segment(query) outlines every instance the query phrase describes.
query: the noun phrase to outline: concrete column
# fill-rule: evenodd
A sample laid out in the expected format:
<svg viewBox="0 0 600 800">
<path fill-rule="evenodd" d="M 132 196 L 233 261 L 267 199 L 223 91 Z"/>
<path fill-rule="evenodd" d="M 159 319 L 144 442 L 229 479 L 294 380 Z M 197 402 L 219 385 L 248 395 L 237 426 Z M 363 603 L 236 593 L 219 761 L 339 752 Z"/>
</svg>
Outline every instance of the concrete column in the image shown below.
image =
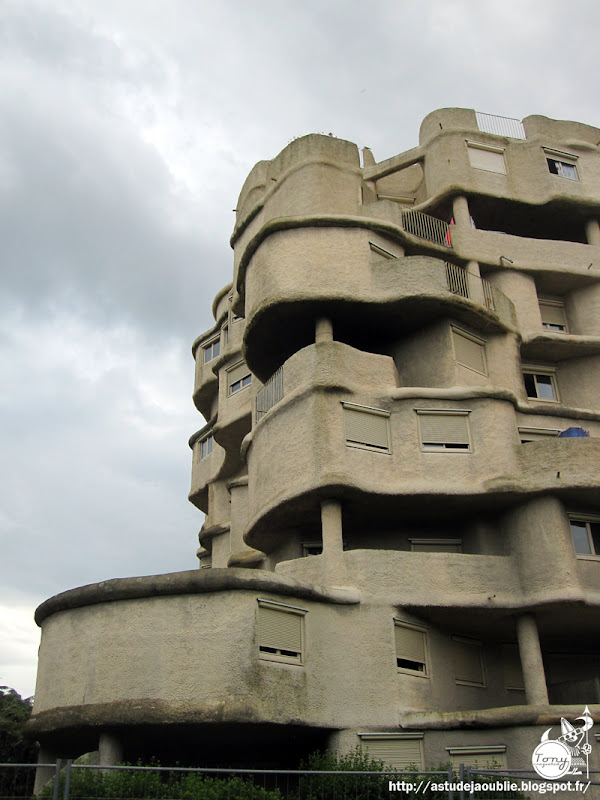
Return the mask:
<svg viewBox="0 0 600 800">
<path fill-rule="evenodd" d="M 334 500 L 322 500 L 321 505 L 322 539 L 323 545 L 323 554 L 326 565 L 327 575 L 330 580 L 340 579 L 344 571 L 343 556 L 342 510 L 340 501 Z"/>
<path fill-rule="evenodd" d="M 47 783 L 54 778 L 56 769 L 55 765 L 57 758 L 56 754 L 45 747 L 41 746 L 39 750 L 37 763 L 53 765 L 47 767 L 38 766 L 36 770 L 34 786 L 34 795 L 38 795 Z"/>
<path fill-rule="evenodd" d="M 485 305 L 485 299 L 484 297 L 479 264 L 477 261 L 469 261 L 466 266 L 469 285 L 469 295 L 471 300 L 481 305 Z"/>
<path fill-rule="evenodd" d="M 597 218 L 591 218 L 586 221 L 585 228 L 586 231 L 587 243 L 591 245 L 600 246 L 600 224 Z"/>
<path fill-rule="evenodd" d="M 471 220 L 468 202 L 467 198 L 464 196 L 458 196 L 453 199 L 453 214 L 455 225 L 460 228 L 469 229 L 471 228 Z"/>
<path fill-rule="evenodd" d="M 530 705 L 547 705 L 549 701 L 538 631 L 535 617 L 531 614 L 525 614 L 517 618 L 517 635 L 527 702 Z"/>
<path fill-rule="evenodd" d="M 321 318 L 316 320 L 315 331 L 315 339 L 316 343 L 323 342 L 329 342 L 333 341 L 333 328 L 331 320 L 326 318 Z"/>
<path fill-rule="evenodd" d="M 123 748 L 121 739 L 112 734 L 102 733 L 99 738 L 99 760 L 100 766 L 114 766 L 123 761 Z"/>
</svg>

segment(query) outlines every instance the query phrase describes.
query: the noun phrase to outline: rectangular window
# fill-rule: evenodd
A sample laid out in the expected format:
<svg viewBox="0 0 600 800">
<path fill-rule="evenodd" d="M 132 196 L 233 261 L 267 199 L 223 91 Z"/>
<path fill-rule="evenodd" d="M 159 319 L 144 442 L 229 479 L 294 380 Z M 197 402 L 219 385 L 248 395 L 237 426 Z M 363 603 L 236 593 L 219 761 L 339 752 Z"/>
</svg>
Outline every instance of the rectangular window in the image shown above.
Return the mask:
<svg viewBox="0 0 600 800">
<path fill-rule="evenodd" d="M 471 335 L 462 330 L 452 327 L 452 337 L 455 356 L 457 363 L 483 375 L 487 375 L 487 370 L 485 350 L 485 342 L 477 337 Z"/>
<path fill-rule="evenodd" d="M 394 619 L 396 664 L 399 672 L 428 677 L 427 638 L 427 632 L 425 628 Z"/>
<path fill-rule="evenodd" d="M 507 173 L 504 155 L 504 149 L 479 143 L 467 142 L 468 153 L 471 166 L 475 168 L 498 173 L 503 174 Z"/>
<path fill-rule="evenodd" d="M 507 770 L 506 746 L 502 745 L 495 746 L 447 747 L 446 750 L 448 751 L 453 768 L 457 769 L 463 764 L 477 770 L 491 769 L 496 770 Z"/>
<path fill-rule="evenodd" d="M 470 639 L 457 636 L 453 636 L 455 680 L 456 684 L 478 687 L 485 687 L 485 682 L 482 653 L 482 646 L 480 642 Z"/>
<path fill-rule="evenodd" d="M 346 444 L 349 446 L 389 453 L 390 449 L 389 422 L 390 413 L 384 410 L 361 406 L 342 401 L 343 409 Z"/>
<path fill-rule="evenodd" d="M 504 679 L 504 684 L 506 689 L 515 690 L 524 690 L 524 682 L 518 645 L 514 644 L 504 644 L 502 647 L 502 652 Z"/>
<path fill-rule="evenodd" d="M 573 180 L 579 180 L 575 161 L 571 162 L 560 160 L 547 156 L 546 158 L 549 171 L 553 174 L 563 178 L 567 178 Z"/>
<path fill-rule="evenodd" d="M 428 451 L 471 452 L 468 418 L 469 411 L 455 410 L 425 410 L 417 409 L 419 432 L 422 450 Z"/>
<path fill-rule="evenodd" d="M 286 605 L 266 600 L 258 599 L 258 630 L 259 658 L 267 660 L 297 664 L 303 664 L 304 626 L 304 620 L 307 610 Z"/>
<path fill-rule="evenodd" d="M 411 551 L 416 552 L 435 552 L 458 553 L 462 553 L 462 539 L 438 538 L 440 539 L 426 538 L 410 538 Z"/>
<path fill-rule="evenodd" d="M 229 395 L 233 394 L 250 385 L 252 380 L 252 376 L 247 365 L 242 361 L 232 367 L 227 371 Z"/>
<path fill-rule="evenodd" d="M 413 766 L 423 770 L 424 765 L 423 748 L 423 734 L 359 734 L 362 745 L 373 759 L 379 760 L 399 771 L 406 770 Z"/>
<path fill-rule="evenodd" d="M 600 517 L 578 517 L 569 516 L 570 527 L 574 546 L 576 554 L 584 556 L 600 556 Z"/>
<path fill-rule="evenodd" d="M 219 355 L 220 351 L 220 338 L 215 338 L 210 342 L 203 347 L 204 353 L 204 363 L 207 363 L 214 359 Z"/>
<path fill-rule="evenodd" d="M 523 366 L 523 375 L 526 392 L 528 398 L 552 402 L 558 402 L 558 394 L 555 375 L 555 370 L 548 369 L 531 366 Z"/>
<path fill-rule="evenodd" d="M 568 329 L 565 311 L 565 307 L 563 302 L 544 299 L 540 299 L 539 304 L 542 322 L 542 326 L 544 330 L 567 333 Z"/>
<path fill-rule="evenodd" d="M 546 441 L 552 438 L 556 438 L 561 431 L 558 429 L 550 429 L 526 427 L 519 426 L 518 429 L 519 437 L 521 443 L 525 443 L 537 441 Z"/>
<path fill-rule="evenodd" d="M 213 447 L 213 437 L 214 436 L 210 435 L 201 441 L 200 446 L 200 456 L 201 460 L 205 458 L 212 453 Z"/>
</svg>

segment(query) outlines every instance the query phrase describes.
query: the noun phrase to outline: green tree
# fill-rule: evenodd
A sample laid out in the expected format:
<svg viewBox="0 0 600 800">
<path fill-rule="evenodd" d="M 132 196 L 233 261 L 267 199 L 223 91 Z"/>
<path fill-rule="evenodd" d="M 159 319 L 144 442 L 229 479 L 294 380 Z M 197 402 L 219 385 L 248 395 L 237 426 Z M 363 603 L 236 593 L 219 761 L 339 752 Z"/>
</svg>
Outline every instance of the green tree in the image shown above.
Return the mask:
<svg viewBox="0 0 600 800">
<path fill-rule="evenodd" d="M 0 686 L 0 763 L 34 763 L 37 757 L 35 743 L 25 738 L 23 731 L 26 722 L 29 718 L 32 708 L 32 699 L 23 699 L 15 690 L 5 686 Z"/>
</svg>

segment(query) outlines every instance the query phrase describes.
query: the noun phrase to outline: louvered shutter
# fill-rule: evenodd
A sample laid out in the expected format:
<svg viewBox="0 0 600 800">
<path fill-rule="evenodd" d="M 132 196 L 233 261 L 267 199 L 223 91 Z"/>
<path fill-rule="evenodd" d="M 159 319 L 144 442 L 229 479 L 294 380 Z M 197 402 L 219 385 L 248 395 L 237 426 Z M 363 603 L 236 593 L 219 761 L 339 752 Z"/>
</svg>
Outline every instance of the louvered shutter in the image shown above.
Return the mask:
<svg viewBox="0 0 600 800">
<path fill-rule="evenodd" d="M 384 450 L 389 450 L 388 415 L 375 413 L 369 410 L 364 410 L 344 405 L 345 436 L 348 442 L 364 444 Z"/>
<path fill-rule="evenodd" d="M 454 639 L 453 644 L 454 650 L 455 680 L 459 682 L 483 686 L 484 682 L 481 655 L 481 646 L 476 642 L 470 643 L 463 640 Z"/>
<path fill-rule="evenodd" d="M 421 440 L 423 444 L 431 443 L 434 444 L 460 444 L 469 445 L 469 435 L 467 418 L 467 414 L 422 413 L 419 413 L 419 420 L 421 432 Z"/>
<path fill-rule="evenodd" d="M 303 615 L 266 606 L 259 606 L 259 646 L 280 650 L 290 651 L 298 654 L 302 653 L 302 625 Z"/>
<path fill-rule="evenodd" d="M 386 764 L 398 770 L 403 770 L 413 765 L 423 769 L 422 739 L 388 739 L 382 738 L 380 739 L 363 739 L 362 743 L 366 748 L 372 758 L 383 761 Z"/>
<path fill-rule="evenodd" d="M 496 769 L 507 770 L 507 764 L 506 754 L 504 751 L 492 752 L 452 752 L 450 754 L 450 761 L 455 771 L 457 771 L 461 763 L 466 766 L 470 766 L 474 769 Z"/>
<path fill-rule="evenodd" d="M 547 324 L 551 324 L 566 327 L 566 319 L 564 306 L 545 303 L 540 302 L 540 308 L 542 323 Z"/>
<path fill-rule="evenodd" d="M 499 173 L 506 174 L 506 167 L 504 153 L 475 146 L 469 144 L 468 150 L 471 166 L 476 168 Z"/>
<path fill-rule="evenodd" d="M 485 355 L 485 348 L 484 344 L 464 335 L 458 331 L 454 330 L 453 335 L 454 348 L 457 362 L 462 365 L 482 374 L 487 374 Z"/>
<path fill-rule="evenodd" d="M 396 656 L 403 659 L 420 663 L 426 664 L 426 659 L 425 632 L 401 624 L 395 623 L 395 632 Z"/>
<path fill-rule="evenodd" d="M 518 646 L 508 644 L 503 646 L 503 662 L 505 687 L 508 689 L 524 689 L 524 682 Z"/>
<path fill-rule="evenodd" d="M 241 362 L 235 366 L 228 371 L 228 385 L 229 387 L 236 382 L 246 376 L 250 374 L 250 370 L 245 362 Z"/>
</svg>

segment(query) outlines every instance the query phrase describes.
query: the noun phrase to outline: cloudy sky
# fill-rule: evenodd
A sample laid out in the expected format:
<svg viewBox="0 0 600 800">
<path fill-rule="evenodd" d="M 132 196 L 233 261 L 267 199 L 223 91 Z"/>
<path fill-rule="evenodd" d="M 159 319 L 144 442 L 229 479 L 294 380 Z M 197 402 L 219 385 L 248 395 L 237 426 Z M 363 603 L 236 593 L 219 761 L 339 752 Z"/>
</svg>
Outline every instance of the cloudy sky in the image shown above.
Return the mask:
<svg viewBox="0 0 600 800">
<path fill-rule="evenodd" d="M 518 118 L 536 113 L 600 125 L 598 34 L 600 7 L 596 0 L 370 0 L 253 0 L 0 0 L 0 286 L 0 680 L 27 696 L 33 694 L 39 633 L 32 621 L 34 607 L 53 593 L 106 578 L 194 568 L 201 515 L 187 501 L 190 461 L 187 439 L 203 422 L 191 403 L 193 368 L 190 346 L 196 336 L 211 325 L 211 298 L 231 277 L 230 236 L 239 189 L 255 161 L 274 157 L 292 138 L 311 132 L 330 133 L 371 147 L 378 161 L 416 145 L 420 120 L 435 107 L 461 106 Z"/>
</svg>

